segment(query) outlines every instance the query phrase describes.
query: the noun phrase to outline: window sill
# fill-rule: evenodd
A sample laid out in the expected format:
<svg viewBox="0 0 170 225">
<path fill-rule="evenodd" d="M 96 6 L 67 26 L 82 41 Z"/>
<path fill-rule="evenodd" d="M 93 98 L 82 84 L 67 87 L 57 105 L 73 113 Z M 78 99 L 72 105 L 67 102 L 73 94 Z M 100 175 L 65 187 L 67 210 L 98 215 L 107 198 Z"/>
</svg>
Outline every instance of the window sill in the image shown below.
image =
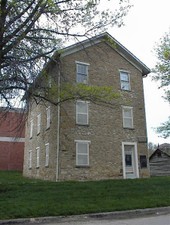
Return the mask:
<svg viewBox="0 0 170 225">
<path fill-rule="evenodd" d="M 130 90 L 120 89 L 121 91 L 126 92 L 131 92 L 133 90 Z"/>
<path fill-rule="evenodd" d="M 88 165 L 76 165 L 76 168 L 90 168 L 90 166 Z"/>
<path fill-rule="evenodd" d="M 88 127 L 90 125 L 88 124 L 80 124 L 76 123 L 77 127 L 78 126 Z"/>
<path fill-rule="evenodd" d="M 135 130 L 135 128 L 125 127 L 123 127 L 123 129 L 130 130 Z"/>
</svg>

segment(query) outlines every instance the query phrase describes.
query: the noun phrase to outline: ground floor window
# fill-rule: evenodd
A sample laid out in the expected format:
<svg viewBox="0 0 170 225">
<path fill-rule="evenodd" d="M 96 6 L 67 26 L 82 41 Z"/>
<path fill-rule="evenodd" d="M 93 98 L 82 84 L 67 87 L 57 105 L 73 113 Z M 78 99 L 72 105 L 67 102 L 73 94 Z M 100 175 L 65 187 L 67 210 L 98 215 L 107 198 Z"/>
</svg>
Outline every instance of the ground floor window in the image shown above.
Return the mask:
<svg viewBox="0 0 170 225">
<path fill-rule="evenodd" d="M 33 168 L 32 167 L 32 150 L 29 150 L 28 164 L 29 169 Z"/>
<path fill-rule="evenodd" d="M 76 166 L 89 166 L 89 149 L 90 141 L 86 140 L 77 140 L 75 141 L 76 145 Z"/>
<path fill-rule="evenodd" d="M 49 165 L 49 143 L 46 143 L 45 146 L 45 166 L 48 167 Z"/>
<path fill-rule="evenodd" d="M 40 164 L 40 147 L 37 147 L 36 150 L 36 168 L 39 168 Z"/>
</svg>

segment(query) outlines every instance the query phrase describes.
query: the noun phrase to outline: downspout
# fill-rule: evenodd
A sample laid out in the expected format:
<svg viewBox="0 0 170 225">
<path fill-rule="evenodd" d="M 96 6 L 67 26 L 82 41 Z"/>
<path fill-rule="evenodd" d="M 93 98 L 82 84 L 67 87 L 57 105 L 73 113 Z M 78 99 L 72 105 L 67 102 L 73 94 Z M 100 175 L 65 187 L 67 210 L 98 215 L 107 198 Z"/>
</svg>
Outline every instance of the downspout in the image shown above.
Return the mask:
<svg viewBox="0 0 170 225">
<path fill-rule="evenodd" d="M 59 158 L 60 142 L 60 86 L 61 78 L 60 65 L 60 61 L 58 64 L 58 97 L 57 102 L 58 100 L 57 113 L 57 122 L 58 120 L 57 127 L 57 158 L 56 165 L 57 163 L 56 168 L 56 181 L 60 180 L 59 179 Z"/>
</svg>

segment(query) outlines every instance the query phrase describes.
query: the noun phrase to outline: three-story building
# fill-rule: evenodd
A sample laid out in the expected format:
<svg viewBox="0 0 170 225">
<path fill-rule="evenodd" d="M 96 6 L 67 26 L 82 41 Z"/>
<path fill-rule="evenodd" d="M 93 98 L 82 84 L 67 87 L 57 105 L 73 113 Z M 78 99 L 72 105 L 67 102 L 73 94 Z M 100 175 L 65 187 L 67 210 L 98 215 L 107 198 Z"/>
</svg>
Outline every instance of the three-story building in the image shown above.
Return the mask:
<svg viewBox="0 0 170 225">
<path fill-rule="evenodd" d="M 117 99 L 113 99 L 112 107 L 107 107 L 101 104 L 95 104 L 95 102 L 78 99 L 65 101 L 55 106 L 48 102 L 45 103 L 41 101 L 38 104 L 30 100 L 30 104 L 27 123 L 24 164 L 24 174 L 25 176 L 58 181 L 65 180 L 88 180 L 149 177 L 149 171 L 145 109 L 143 87 L 143 79 L 150 72 L 149 68 L 121 44 L 107 33 L 105 33 L 90 39 L 70 46 L 55 54 L 57 63 L 53 62 L 48 64 L 48 74 L 55 78 L 58 87 L 61 82 L 68 81 L 71 83 L 81 83 L 91 86 L 107 86 L 112 87 L 114 91 L 121 96 Z"/>
</svg>

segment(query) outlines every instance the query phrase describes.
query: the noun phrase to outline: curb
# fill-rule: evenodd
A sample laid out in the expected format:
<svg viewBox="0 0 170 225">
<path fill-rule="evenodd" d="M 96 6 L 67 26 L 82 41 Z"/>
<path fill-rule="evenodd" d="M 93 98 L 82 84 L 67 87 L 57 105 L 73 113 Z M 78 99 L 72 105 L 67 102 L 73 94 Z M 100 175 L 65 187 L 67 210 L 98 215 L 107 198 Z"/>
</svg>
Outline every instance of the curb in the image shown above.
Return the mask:
<svg viewBox="0 0 170 225">
<path fill-rule="evenodd" d="M 6 220 L 0 220 L 0 225 L 4 225 L 25 224 L 31 224 L 29 225 L 44 223 L 53 223 L 76 221 L 96 220 L 113 219 L 111 220 L 118 219 L 124 219 L 141 217 L 146 216 L 156 216 L 170 214 L 170 205 L 169 207 L 155 208 L 140 209 L 121 211 L 110 212 L 100 213 L 85 214 L 79 215 L 65 216 L 47 217 L 27 218 L 16 219 Z"/>
</svg>

